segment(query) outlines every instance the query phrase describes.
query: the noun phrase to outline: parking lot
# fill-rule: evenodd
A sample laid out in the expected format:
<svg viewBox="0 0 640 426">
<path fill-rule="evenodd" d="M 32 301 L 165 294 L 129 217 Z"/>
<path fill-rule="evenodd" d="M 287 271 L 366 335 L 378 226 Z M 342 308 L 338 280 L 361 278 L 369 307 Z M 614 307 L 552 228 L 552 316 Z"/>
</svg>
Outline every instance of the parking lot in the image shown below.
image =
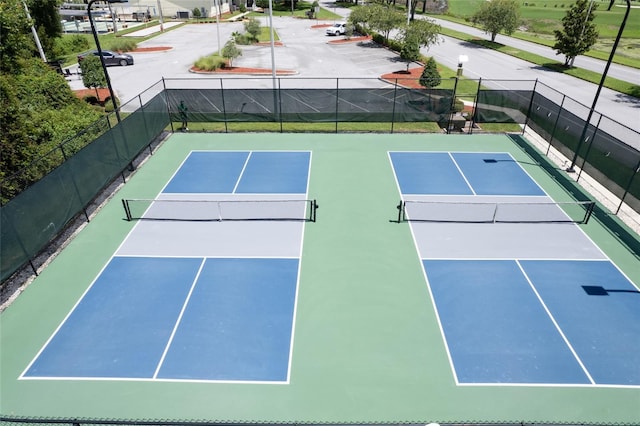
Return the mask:
<svg viewBox="0 0 640 426">
<path fill-rule="evenodd" d="M 372 42 L 353 42 L 340 44 L 328 43 L 344 37 L 325 36 L 325 28 L 320 25 L 334 22 L 278 17 L 273 17 L 273 24 L 282 45 L 274 47 L 275 68 L 295 71 L 294 79 L 308 78 L 312 79 L 328 78 L 353 79 L 352 85 L 380 85 L 377 80 L 382 74 L 404 69 L 407 65 L 393 52 Z M 218 24 L 192 24 L 168 31 L 144 42 L 139 43 L 138 47 L 172 47 L 168 51 L 145 53 L 133 53 L 136 65 L 127 67 L 109 67 L 108 72 L 115 92 L 124 104 L 152 85 L 164 78 L 180 79 L 211 78 L 248 78 L 252 76 L 233 74 L 199 74 L 191 72 L 190 68 L 198 58 L 214 53 L 228 41 L 234 31 L 244 32 L 243 23 L 222 22 Z M 233 61 L 233 66 L 271 69 L 272 62 L 271 47 L 267 45 L 240 46 L 244 54 Z M 269 87 L 273 84 L 267 76 L 251 79 L 251 85 Z M 81 78 L 70 78 L 71 89 L 84 89 Z M 261 19 L 263 27 L 268 25 L 267 16 Z"/>
</svg>

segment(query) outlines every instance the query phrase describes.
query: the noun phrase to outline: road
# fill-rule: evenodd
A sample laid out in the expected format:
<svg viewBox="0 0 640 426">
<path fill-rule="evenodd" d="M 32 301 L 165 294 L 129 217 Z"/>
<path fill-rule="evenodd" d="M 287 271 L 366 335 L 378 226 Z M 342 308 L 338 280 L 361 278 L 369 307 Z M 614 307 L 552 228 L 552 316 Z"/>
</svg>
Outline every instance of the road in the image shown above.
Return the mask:
<svg viewBox="0 0 640 426">
<path fill-rule="evenodd" d="M 564 55 L 558 55 L 554 49 L 538 44 L 525 41 L 504 35 L 498 34 L 495 41 L 499 43 L 529 52 L 559 62 L 564 62 Z M 608 71 L 607 76 L 631 83 L 640 86 L 640 70 L 625 66 L 612 63 Z M 478 29 L 444 20 L 429 17 L 441 27 L 465 33 L 478 38 L 490 39 L 489 35 Z M 579 56 L 575 58 L 574 66 L 580 68 L 596 72 L 600 74 L 604 71 L 607 62 L 586 56 Z"/>
</svg>

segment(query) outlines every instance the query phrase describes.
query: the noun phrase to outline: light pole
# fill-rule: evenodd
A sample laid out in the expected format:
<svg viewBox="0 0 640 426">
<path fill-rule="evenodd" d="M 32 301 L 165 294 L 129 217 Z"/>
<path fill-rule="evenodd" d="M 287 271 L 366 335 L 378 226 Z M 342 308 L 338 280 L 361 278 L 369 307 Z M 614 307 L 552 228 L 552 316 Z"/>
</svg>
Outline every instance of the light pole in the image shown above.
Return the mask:
<svg viewBox="0 0 640 426">
<path fill-rule="evenodd" d="M 601 80 L 597 89 L 592 106 L 590 110 L 580 137 L 572 160 L 570 166 L 565 170 L 570 173 L 575 172 L 575 166 L 579 153 L 580 149 L 585 141 L 586 134 L 592 117 L 602 88 L 604 84 L 609 68 L 611 64 L 619 42 L 626 24 L 627 19 L 631 8 L 630 0 L 626 0 L 627 5 L 627 9 L 625 14 L 615 41 L 601 78 Z M 611 0 L 608 9 L 609 11 L 616 0 Z"/>
<path fill-rule="evenodd" d="M 97 31 L 94 24 L 91 12 L 91 7 L 95 1 L 105 1 L 108 3 L 123 3 L 128 0 L 89 0 L 87 4 L 87 11 L 98 54 L 100 59 L 104 74 L 106 79 L 107 85 L 118 123 L 121 121 L 118 107 L 116 104 L 116 99 L 110 80 L 102 52 Z"/>
<path fill-rule="evenodd" d="M 45 54 L 42 47 L 41 43 L 34 25 L 32 23 L 31 27 L 32 33 L 37 47 L 42 60 L 46 63 L 47 61 Z M 25 1 L 23 0 L 23 5 L 25 9 L 28 20 L 31 21 L 31 16 L 29 10 Z"/>
</svg>

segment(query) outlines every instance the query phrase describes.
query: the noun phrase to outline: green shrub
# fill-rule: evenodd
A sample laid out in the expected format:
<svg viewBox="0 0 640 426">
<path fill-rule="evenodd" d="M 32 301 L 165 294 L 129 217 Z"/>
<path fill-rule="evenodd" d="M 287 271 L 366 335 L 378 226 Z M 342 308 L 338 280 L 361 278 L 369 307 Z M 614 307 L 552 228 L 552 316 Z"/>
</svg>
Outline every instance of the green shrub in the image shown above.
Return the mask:
<svg viewBox="0 0 640 426">
<path fill-rule="evenodd" d="M 233 36 L 234 39 L 236 44 L 241 45 L 250 45 L 256 42 L 257 40 L 251 34 L 245 33 L 234 33 Z"/>
<path fill-rule="evenodd" d="M 137 47 L 137 43 L 129 38 L 117 38 L 111 42 L 107 50 L 110 50 L 122 52 L 127 52 L 135 50 Z"/>
<path fill-rule="evenodd" d="M 460 112 L 464 110 L 464 102 L 461 100 L 457 98 L 456 99 L 454 102 L 453 111 L 456 112 Z"/>
<path fill-rule="evenodd" d="M 79 34 L 75 34 L 73 35 L 67 35 L 55 39 L 54 52 L 55 56 L 63 56 L 87 50 L 91 47 L 87 37 Z"/>
<path fill-rule="evenodd" d="M 115 108 L 114 107 L 113 102 L 110 100 L 113 98 L 109 97 L 106 99 L 105 100 L 104 105 L 105 111 L 106 113 L 113 112 Z M 120 101 L 116 96 L 115 102 L 116 106 L 120 107 Z"/>
<path fill-rule="evenodd" d="M 195 67 L 201 70 L 208 71 L 213 71 L 220 68 L 226 66 L 226 59 L 217 54 L 213 54 L 211 55 L 199 58 L 194 64 Z"/>
</svg>

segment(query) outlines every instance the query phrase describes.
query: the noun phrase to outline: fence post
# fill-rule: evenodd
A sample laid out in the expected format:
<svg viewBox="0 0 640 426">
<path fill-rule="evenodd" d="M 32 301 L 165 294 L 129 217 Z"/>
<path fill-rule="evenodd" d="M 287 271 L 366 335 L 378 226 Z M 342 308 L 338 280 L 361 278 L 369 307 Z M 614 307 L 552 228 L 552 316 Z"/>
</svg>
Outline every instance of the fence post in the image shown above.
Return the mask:
<svg viewBox="0 0 640 426">
<path fill-rule="evenodd" d="M 458 77 L 453 77 L 455 80 L 452 99 L 450 106 L 449 115 L 449 120 L 448 118 L 446 133 L 449 134 L 451 128 L 454 111 L 457 92 Z"/>
<path fill-rule="evenodd" d="M 282 105 L 281 84 L 281 79 L 279 78 L 277 79 L 278 85 L 277 83 L 278 87 L 277 89 L 278 93 L 278 110 L 279 114 L 278 114 L 280 122 L 280 132 L 283 133 L 283 120 L 282 116 L 283 114 L 282 109 Z"/>
<path fill-rule="evenodd" d="M 395 81 L 394 90 L 393 103 L 392 112 L 391 129 L 391 133 L 392 135 L 394 131 L 395 113 L 395 109 L 397 92 L 398 80 L 396 77 Z"/>
<path fill-rule="evenodd" d="M 619 212 L 621 208 L 624 203 L 624 200 L 629 192 L 631 187 L 634 180 L 637 176 L 640 171 L 640 160 L 636 165 L 635 169 L 635 173 L 630 178 L 628 183 L 625 188 L 623 194 L 621 198 L 621 201 L 615 213 L 617 215 Z"/>
<path fill-rule="evenodd" d="M 551 148 L 558 122 L 559 122 L 559 118 L 563 109 L 563 106 L 567 95 L 563 95 L 561 103 L 559 107 L 557 115 L 552 131 L 549 142 L 549 145 L 546 152 L 546 156 L 550 155 L 549 154 L 550 148 Z"/>
<path fill-rule="evenodd" d="M 584 156 L 582 165 L 579 173 L 576 179 L 576 182 L 579 182 L 582 173 L 591 149 L 592 148 L 594 139 L 599 127 L 602 117 L 601 113 L 597 123 L 591 136 L 591 142 L 588 146 Z M 589 135 L 588 137 L 585 133 L 585 137 L 584 142 L 586 143 L 589 139 Z"/>
<path fill-rule="evenodd" d="M 223 110 L 223 122 L 224 120 L 225 133 L 228 133 L 228 123 L 226 109 L 224 93 L 223 79 L 221 78 L 219 79 L 221 91 L 222 108 Z"/>
<path fill-rule="evenodd" d="M 336 135 L 338 132 L 338 128 L 339 100 L 339 78 L 340 77 L 336 78 L 336 94 L 335 99 L 336 97 L 335 110 L 335 131 Z"/>
<path fill-rule="evenodd" d="M 480 77 L 478 81 L 478 84 L 474 101 L 473 108 L 472 121 L 471 119 L 470 132 L 468 133 L 472 134 L 473 132 L 473 128 L 475 124 L 477 116 L 478 103 L 481 87 L 482 77 Z"/>
<path fill-rule="evenodd" d="M 526 116 L 525 122 L 523 126 L 522 133 L 520 134 L 524 135 L 532 109 L 534 96 L 535 96 L 538 79 L 536 78 L 532 92 L 530 101 L 528 109 Z"/>
<path fill-rule="evenodd" d="M 145 134 L 146 136 L 149 140 L 148 148 L 151 156 L 153 153 L 151 146 L 153 139 L 151 139 L 149 131 L 149 126 L 148 126 L 146 114 L 144 109 L 144 105 L 142 101 L 141 95 L 138 95 L 139 105 L 140 103 L 140 109 L 142 113 L 143 121 L 145 129 Z"/>
<path fill-rule="evenodd" d="M 170 123 L 172 133 L 176 133 L 173 125 L 173 121 L 171 117 L 171 113 L 170 104 L 168 97 L 169 96 L 165 96 L 166 105 L 167 109 L 168 116 Z M 162 81 L 163 89 L 164 93 L 167 94 L 169 93 L 166 86 L 165 78 L 163 76 L 161 80 Z"/>
</svg>

